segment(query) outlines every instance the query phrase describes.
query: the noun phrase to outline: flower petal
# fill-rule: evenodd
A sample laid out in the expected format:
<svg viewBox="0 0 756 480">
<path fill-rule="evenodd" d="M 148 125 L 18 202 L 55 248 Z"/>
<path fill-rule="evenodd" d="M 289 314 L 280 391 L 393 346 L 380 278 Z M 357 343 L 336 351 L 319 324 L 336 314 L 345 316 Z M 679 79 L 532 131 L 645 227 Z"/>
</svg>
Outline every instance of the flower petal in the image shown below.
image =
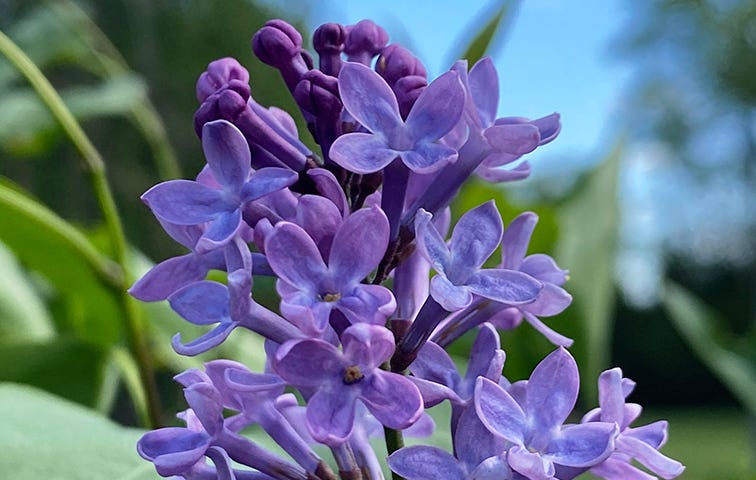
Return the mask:
<svg viewBox="0 0 756 480">
<path fill-rule="evenodd" d="M 553 463 L 545 459 L 537 453 L 531 452 L 521 446 L 515 446 L 508 451 L 507 456 L 508 462 L 512 469 L 521 474 L 529 480 L 554 480 L 555 469 Z"/>
<path fill-rule="evenodd" d="M 356 401 L 360 389 L 344 385 L 343 388 L 322 388 L 309 399 L 306 411 L 306 421 L 309 432 L 316 441 L 331 446 L 337 446 L 343 444 L 351 433 L 354 426 L 356 407 Z"/>
<path fill-rule="evenodd" d="M 344 221 L 334 237 L 329 262 L 329 269 L 333 276 L 335 282 L 342 285 L 350 285 L 361 282 L 371 271 L 377 267 L 385 252 L 389 241 L 389 223 L 383 211 L 375 208 L 365 208 L 353 213 Z"/>
<path fill-rule="evenodd" d="M 180 225 L 195 225 L 209 221 L 216 217 L 219 213 L 227 211 L 229 207 L 219 191 L 190 180 L 172 180 L 153 186 L 140 197 L 152 210 L 155 215 L 168 222 Z"/>
<path fill-rule="evenodd" d="M 568 271 L 559 268 L 553 258 L 544 254 L 534 254 L 526 257 L 521 263 L 520 270 L 534 277 L 541 281 L 551 283 L 560 286 L 564 284 L 567 278 Z"/>
<path fill-rule="evenodd" d="M 225 285 L 212 281 L 200 281 L 183 287 L 168 298 L 171 307 L 186 320 L 197 325 L 206 325 L 230 320 L 229 315 L 229 294 L 228 289 Z"/>
<path fill-rule="evenodd" d="M 432 221 L 433 216 L 428 212 L 420 208 L 416 214 L 415 223 L 415 228 L 416 240 L 419 251 L 427 258 L 434 270 L 440 273 L 445 273 L 449 267 L 451 259 L 451 254 L 443 238 Z"/>
<path fill-rule="evenodd" d="M 156 469 L 161 476 L 168 477 L 172 475 L 180 475 L 186 472 L 203 457 L 209 445 L 209 436 L 203 432 L 194 432 L 185 428 L 175 427 L 168 427 L 148 432 L 137 442 L 137 450 L 139 455 L 155 464 Z"/>
<path fill-rule="evenodd" d="M 209 225 L 207 229 L 197 243 L 194 249 L 199 253 L 207 253 L 220 247 L 228 243 L 243 226 L 241 211 L 238 208 L 232 211 L 220 213 Z"/>
<path fill-rule="evenodd" d="M 467 286 L 475 294 L 510 305 L 521 305 L 533 302 L 543 287 L 542 283 L 525 274 L 513 270 L 499 269 L 484 269 L 475 274 L 467 280 Z"/>
<path fill-rule="evenodd" d="M 459 310 L 468 306 L 472 301 L 473 297 L 468 286 L 458 286 L 453 284 L 442 275 L 440 274 L 435 276 L 431 280 L 431 287 L 430 289 L 431 297 L 443 307 L 446 311 L 453 312 Z"/>
<path fill-rule="evenodd" d="M 372 132 L 390 135 L 403 125 L 399 112 L 398 104 L 395 95 L 383 78 L 368 67 L 357 63 L 345 62 L 340 70 L 338 83 L 340 95 L 345 108 L 359 123 Z"/>
<path fill-rule="evenodd" d="M 483 125 L 485 127 L 492 125 L 495 119 L 498 106 L 499 94 L 499 81 L 497 73 L 491 57 L 486 56 L 477 62 L 470 70 L 468 77 L 470 92 Z"/>
<path fill-rule="evenodd" d="M 202 260 L 200 256 L 193 253 L 181 256 L 170 258 L 156 265 L 141 278 L 129 289 L 129 293 L 136 298 L 146 302 L 163 300 L 187 284 L 204 279 L 210 269 Z"/>
<path fill-rule="evenodd" d="M 484 135 L 491 147 L 499 151 L 516 155 L 522 155 L 531 152 L 538 146 L 540 139 L 539 131 L 537 127 L 533 125 L 525 123 L 526 124 L 508 124 L 491 126 L 484 130 Z"/>
<path fill-rule="evenodd" d="M 526 410 L 534 428 L 540 432 L 546 432 L 560 426 L 571 412 L 577 399 L 579 383 L 579 375 L 576 362 L 566 349 L 558 348 L 541 361 L 532 372 L 527 385 Z"/>
<path fill-rule="evenodd" d="M 381 135 L 377 135 L 365 133 L 348 133 L 338 137 L 332 145 L 329 151 L 330 158 L 337 164 L 350 171 L 361 174 L 371 173 L 381 170 L 399 156 L 399 152 L 389 148 L 385 138 Z"/>
<path fill-rule="evenodd" d="M 434 142 L 450 131 L 457 123 L 463 111 L 466 95 L 458 74 L 453 71 L 448 71 L 437 78 L 424 89 L 413 106 L 407 118 L 406 125 L 409 133 L 416 142 L 423 140 Z"/>
<path fill-rule="evenodd" d="M 208 164 L 212 170 L 215 178 L 221 185 L 231 191 L 238 192 L 247 179 L 251 168 L 251 155 L 247 141 L 237 127 L 224 119 L 205 123 L 202 129 L 202 146 Z"/>
<path fill-rule="evenodd" d="M 375 370 L 371 376 L 368 384 L 363 386 L 361 399 L 368 409 L 381 424 L 393 429 L 405 429 L 414 423 L 423 412 L 423 401 L 419 390 L 408 378 L 398 374 L 381 370 Z"/>
<path fill-rule="evenodd" d="M 551 316 L 559 314 L 567 308 L 572 303 L 572 296 L 563 289 L 551 283 L 544 282 L 543 287 L 534 302 L 520 306 L 521 309 L 533 315 L 546 316 Z"/>
<path fill-rule="evenodd" d="M 480 377 L 477 379 L 474 397 L 475 407 L 478 416 L 486 428 L 490 431 L 517 445 L 523 445 L 528 427 L 526 416 L 519 404 L 500 386 L 484 377 Z"/>
<path fill-rule="evenodd" d="M 439 143 L 421 142 L 414 146 L 413 150 L 407 150 L 398 152 L 404 164 L 412 171 L 419 174 L 428 174 L 436 172 L 448 164 L 455 161 L 458 156 L 458 152 L 454 149 Z"/>
<path fill-rule="evenodd" d="M 389 358 L 394 351 L 395 347 L 393 334 L 389 330 L 382 326 L 365 324 L 363 323 L 353 325 L 346 329 L 341 336 L 341 340 L 345 357 L 351 362 L 356 363 L 365 369 L 372 370 L 376 368 L 382 363 Z"/>
<path fill-rule="evenodd" d="M 500 347 L 500 339 L 498 334 L 491 324 L 484 323 L 480 329 L 470 352 L 470 358 L 465 376 L 465 379 L 475 381 L 479 376 L 483 376 L 497 382 L 500 377 L 504 362 L 504 357 L 503 352 Z"/>
<path fill-rule="evenodd" d="M 230 334 L 233 329 L 237 326 L 237 322 L 232 322 L 220 323 L 218 326 L 194 340 L 185 344 L 181 342 L 181 334 L 176 334 L 172 339 L 172 346 L 175 351 L 181 355 L 188 356 L 195 356 L 205 352 L 221 344 Z"/>
<path fill-rule="evenodd" d="M 596 422 L 567 426 L 554 436 L 543 454 L 560 465 L 575 467 L 588 467 L 596 465 L 607 458 L 614 449 L 614 439 L 618 433 L 618 427 L 615 423 Z"/>
<path fill-rule="evenodd" d="M 273 370 L 285 380 L 294 386 L 315 387 L 321 386 L 324 382 L 338 380 L 348 362 L 334 346 L 322 340 L 309 339 L 307 340 L 292 340 L 281 345 L 276 352 L 273 364 Z"/>
<path fill-rule="evenodd" d="M 327 275 L 327 268 L 314 242 L 300 226 L 287 222 L 279 222 L 265 240 L 265 251 L 269 264 L 280 279 L 299 290 L 303 290 L 312 298 L 324 292 L 318 291 L 321 283 Z"/>
<path fill-rule="evenodd" d="M 466 476 L 459 463 L 451 454 L 437 447 L 420 445 L 415 445 L 398 450 L 388 457 L 388 464 L 393 472 L 408 480 L 435 480 L 443 478 L 449 480 L 465 480 Z"/>
<path fill-rule="evenodd" d="M 465 213 L 456 224 L 452 233 L 450 246 L 451 252 L 451 266 L 447 276 L 455 283 L 465 282 L 470 276 L 478 270 L 497 248 L 502 237 L 503 227 L 501 218 L 493 199 Z"/>
<path fill-rule="evenodd" d="M 335 307 L 346 316 L 351 324 L 366 323 L 378 325 L 384 325 L 387 319 L 396 309 L 396 301 L 391 291 L 387 288 L 380 285 L 375 285 L 359 284 L 352 291 L 350 295 L 344 295 L 338 302 Z"/>
<path fill-rule="evenodd" d="M 290 186 L 297 181 L 298 177 L 297 173 L 287 168 L 273 167 L 267 167 L 255 171 L 249 178 L 241 190 L 241 202 L 244 203 L 252 201 L 274 192 L 278 191 Z"/>
<path fill-rule="evenodd" d="M 643 465 L 656 474 L 665 479 L 670 479 L 680 475 L 686 469 L 681 463 L 666 456 L 657 451 L 653 446 L 649 444 L 630 436 L 622 435 L 617 440 L 617 449 L 623 453 L 627 454 L 639 461 Z"/>
<path fill-rule="evenodd" d="M 523 315 L 527 322 L 553 344 L 556 346 L 565 347 L 570 347 L 574 343 L 573 339 L 562 335 L 553 330 L 532 314 L 524 310 Z M 529 307 L 530 305 L 525 306 Z"/>
<path fill-rule="evenodd" d="M 526 255 L 532 234 L 538 221 L 538 216 L 532 212 L 524 212 L 512 220 L 502 236 L 502 268 L 516 270 L 520 270 L 520 266 Z"/>
</svg>

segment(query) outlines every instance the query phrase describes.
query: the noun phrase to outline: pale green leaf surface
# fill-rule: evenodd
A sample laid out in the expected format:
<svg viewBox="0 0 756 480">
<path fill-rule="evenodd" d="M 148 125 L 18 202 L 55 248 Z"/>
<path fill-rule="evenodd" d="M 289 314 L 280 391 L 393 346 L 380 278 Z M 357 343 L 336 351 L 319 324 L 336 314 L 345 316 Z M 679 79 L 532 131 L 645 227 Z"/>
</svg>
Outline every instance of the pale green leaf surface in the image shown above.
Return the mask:
<svg viewBox="0 0 756 480">
<path fill-rule="evenodd" d="M 38 293 L 33 286 L 27 274 L 22 269 L 14 255 L 4 244 L 0 241 L 0 269 L 3 273 L 3 281 L 0 285 L 0 342 L 12 342 L 28 340 L 48 340 L 56 334 L 51 317 Z"/>
<path fill-rule="evenodd" d="M 617 197 L 619 168 L 622 148 L 621 143 L 610 154 L 606 160 L 580 182 L 573 193 L 558 210 L 560 221 L 560 236 L 555 253 L 555 258 L 561 267 L 569 270 L 569 279 L 564 288 L 573 295 L 573 302 L 566 312 L 571 324 L 559 332 L 577 339 L 571 349 L 581 368 L 581 389 L 590 403 L 597 398 L 597 378 L 601 371 L 608 367 L 611 342 L 613 305 L 615 300 L 614 271 L 614 262 L 619 224 L 619 213 Z"/>
<path fill-rule="evenodd" d="M 0 424 L 0 470 L 8 480 L 35 480 L 44 479 L 67 480 L 154 480 L 159 478 L 152 464 L 139 458 L 135 446 L 143 431 L 121 427 L 92 411 L 31 387 L 5 383 L 0 385 L 0 410 L 4 412 L 4 420 Z"/>
</svg>

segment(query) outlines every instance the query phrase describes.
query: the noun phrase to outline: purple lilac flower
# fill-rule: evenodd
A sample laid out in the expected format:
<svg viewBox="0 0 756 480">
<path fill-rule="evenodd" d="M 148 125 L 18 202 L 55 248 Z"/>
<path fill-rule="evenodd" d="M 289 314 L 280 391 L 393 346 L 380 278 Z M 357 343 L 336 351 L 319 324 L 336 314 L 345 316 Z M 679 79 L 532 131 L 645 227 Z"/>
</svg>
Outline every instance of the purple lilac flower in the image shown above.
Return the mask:
<svg viewBox="0 0 756 480">
<path fill-rule="evenodd" d="M 332 446 L 343 444 L 349 437 L 354 426 L 357 399 L 361 401 L 379 422 L 391 429 L 405 429 L 418 420 L 423 410 L 421 395 L 416 386 L 406 377 L 381 370 L 377 368 L 392 355 L 394 348 L 393 335 L 384 327 L 366 324 L 356 324 L 346 329 L 341 336 L 343 352 L 327 342 L 315 339 L 289 341 L 277 350 L 273 363 L 274 369 L 283 379 L 295 386 L 316 391 L 308 400 L 306 418 L 309 430 L 315 440 Z"/>
<path fill-rule="evenodd" d="M 252 172 L 250 165 L 250 153 L 246 140 L 236 127 L 227 121 L 221 120 L 207 123 L 203 128 L 203 147 L 208 164 L 221 188 L 215 189 L 198 182 L 186 180 L 172 180 L 154 186 L 143 195 L 142 199 L 161 220 L 178 225 L 197 225 L 210 222 L 195 247 L 198 252 L 204 253 L 227 243 L 242 227 L 242 208 L 244 204 L 291 185 L 298 178 L 295 172 L 281 168 L 267 168 Z"/>
<path fill-rule="evenodd" d="M 333 237 L 327 264 L 314 241 L 300 226 L 287 222 L 280 222 L 266 238 L 265 249 L 269 263 L 279 278 L 277 289 L 282 298 L 281 311 L 288 318 L 297 319 L 303 328 L 310 328 L 312 333 L 323 332 L 328 325 L 332 310 L 338 310 L 351 323 L 364 322 L 382 324 L 395 309 L 395 300 L 389 289 L 381 286 L 362 284 L 362 280 L 377 266 L 385 251 L 388 240 L 388 227 L 385 215 L 378 208 L 368 208 L 353 213 L 342 223 Z"/>
<path fill-rule="evenodd" d="M 384 29 L 370 20 L 361 20 L 361 21 L 354 25 L 347 26 L 344 50 L 347 56 L 348 62 L 357 62 L 369 66 L 372 60 L 386 45 L 388 41 L 388 34 Z"/>
<path fill-rule="evenodd" d="M 544 359 L 534 370 L 522 391 L 520 402 L 496 383 L 482 377 L 478 378 L 475 393 L 475 408 L 483 424 L 493 433 L 508 441 L 511 445 L 507 451 L 507 460 L 511 468 L 531 480 L 539 480 L 554 477 L 556 464 L 572 467 L 588 467 L 596 465 L 609 457 L 614 448 L 614 441 L 619 429 L 614 423 L 601 422 L 575 425 L 562 425 L 574 407 L 577 398 L 579 382 L 577 365 L 568 351 L 560 347 Z"/>
<path fill-rule="evenodd" d="M 348 133 L 337 138 L 330 150 L 331 159 L 346 169 L 358 173 L 371 173 L 382 169 L 398 157 L 411 170 L 418 172 L 433 172 L 456 158 L 456 151 L 436 142 L 455 125 L 464 105 L 464 92 L 455 73 L 448 72 L 437 79 L 428 86 L 415 104 L 404 123 L 400 115 L 396 97 L 384 79 L 367 67 L 357 63 L 345 63 L 339 75 L 339 89 L 343 103 L 348 112 L 371 133 Z"/>
<path fill-rule="evenodd" d="M 448 247 L 431 221 L 431 215 L 423 211 L 418 214 L 416 225 L 418 247 L 430 262 L 437 274 L 431 281 L 431 296 L 448 311 L 455 311 L 464 308 L 472 302 L 474 294 L 512 305 L 531 304 L 543 287 L 541 282 L 524 273 L 505 268 L 491 269 L 481 269 L 482 265 L 496 249 L 502 237 L 503 229 L 501 218 L 492 200 L 465 213 L 460 219 L 454 229 Z"/>
<path fill-rule="evenodd" d="M 615 441 L 615 449 L 611 456 L 602 463 L 590 469 L 591 473 L 608 480 L 629 478 L 650 479 L 654 478 L 632 465 L 631 460 L 635 460 L 655 474 L 664 479 L 670 479 L 681 475 L 685 468 L 681 463 L 665 456 L 658 451 L 667 441 L 667 421 L 660 421 L 640 427 L 630 427 L 629 425 L 638 418 L 642 410 L 640 404 L 626 403 L 625 399 L 634 390 L 635 382 L 623 377 L 621 369 L 615 368 L 603 372 L 599 378 L 599 408 L 587 413 L 580 423 L 587 424 L 594 422 L 612 422 L 618 425 L 620 432 Z"/>
<path fill-rule="evenodd" d="M 571 302 L 572 297 L 561 287 L 566 281 L 568 271 L 560 269 L 550 256 L 543 254 L 526 255 L 530 239 L 538 219 L 534 213 L 526 212 L 515 218 L 504 232 L 502 239 L 502 260 L 499 268 L 522 272 L 541 282 L 544 287 L 533 302 L 515 306 L 485 299 L 477 299 L 465 309 L 446 321 L 433 338 L 442 346 L 446 346 L 470 329 L 483 322 L 489 322 L 499 328 L 510 330 L 516 328 L 524 319 L 556 346 L 572 346 L 572 340 L 554 331 L 542 322 L 537 316 L 551 316 L 562 312 Z"/>
</svg>

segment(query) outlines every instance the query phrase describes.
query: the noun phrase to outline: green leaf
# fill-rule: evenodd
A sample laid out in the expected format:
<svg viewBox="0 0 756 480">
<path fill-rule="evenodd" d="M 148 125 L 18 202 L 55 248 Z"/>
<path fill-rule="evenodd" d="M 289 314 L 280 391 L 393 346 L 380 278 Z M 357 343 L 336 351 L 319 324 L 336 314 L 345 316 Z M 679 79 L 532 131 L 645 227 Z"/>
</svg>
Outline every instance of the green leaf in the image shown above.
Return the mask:
<svg viewBox="0 0 756 480">
<path fill-rule="evenodd" d="M 729 350 L 722 345 L 715 327 L 721 323 L 713 311 L 692 294 L 679 285 L 669 281 L 663 288 L 662 297 L 663 305 L 677 331 L 697 356 L 730 391 L 750 413 L 756 417 L 756 366 L 747 359 Z"/>
<path fill-rule="evenodd" d="M 118 319 L 120 312 L 114 290 L 107 284 L 118 285 L 120 269 L 94 247 L 82 232 L 43 205 L 21 192 L 19 188 L 0 181 L 0 241 L 4 242 L 27 268 L 42 275 L 59 294 L 64 320 L 59 328 L 76 332 L 79 337 L 104 346 L 120 341 L 122 337 L 122 326 Z"/>
<path fill-rule="evenodd" d="M 33 90 L 28 88 L 17 88 L 0 96 L 0 103 L 3 107 L 0 111 L 0 145 L 11 153 L 18 154 L 28 154 L 43 149 L 52 132 L 57 131 L 58 125 L 48 109 Z M 130 114 L 134 107 L 145 99 L 145 87 L 139 78 L 129 75 L 122 75 L 105 80 L 96 86 L 79 86 L 60 90 L 61 97 L 76 119 L 82 121 L 103 116 L 122 115 Z"/>
<path fill-rule="evenodd" d="M 570 271 L 569 280 L 564 287 L 573 295 L 573 303 L 564 314 L 569 320 L 565 329 L 559 331 L 577 340 L 571 349 L 581 368 L 581 389 L 585 400 L 592 402 L 597 398 L 597 377 L 609 364 L 615 292 L 614 277 L 614 260 L 617 243 L 619 216 L 617 197 L 620 159 L 623 147 L 619 143 L 603 163 L 579 182 L 574 191 L 557 211 L 560 222 L 560 236 L 554 256 L 560 266 Z"/>
<path fill-rule="evenodd" d="M 478 32 L 468 45 L 461 56 L 454 56 L 453 61 L 459 58 L 467 59 L 470 66 L 474 65 L 481 58 L 492 48 L 495 39 L 497 35 L 502 29 L 504 20 L 508 20 L 514 12 L 515 1 L 503 0 L 499 2 L 500 6 L 492 13 L 487 11 L 482 15 L 477 18 L 474 24 L 478 24 L 481 21 L 487 21 L 484 25 Z"/>
<path fill-rule="evenodd" d="M 84 405 L 94 406 L 99 398 L 104 364 L 107 357 L 104 349 L 71 337 L 63 337 L 45 342 L 31 342 L 7 344 L 0 344 L 0 381 L 23 383 L 38 387 Z"/>
<path fill-rule="evenodd" d="M 4 472 L 5 478 L 16 480 L 35 480 L 44 479 L 67 480 L 159 480 L 153 465 L 137 456 L 135 445 L 143 432 L 135 429 L 122 428 L 92 411 L 31 387 L 11 384 L 0 384 L 0 408 L 5 417 L 0 425 L 0 471 Z"/>
<path fill-rule="evenodd" d="M 54 336 L 55 332 L 52 319 L 44 303 L 33 286 L 27 274 L 23 270 L 13 254 L 4 244 L 0 241 L 0 269 L 3 273 L 3 281 L 0 285 L 0 336 L 0 342 L 13 343 L 19 341 L 40 340 L 48 340 Z"/>
</svg>

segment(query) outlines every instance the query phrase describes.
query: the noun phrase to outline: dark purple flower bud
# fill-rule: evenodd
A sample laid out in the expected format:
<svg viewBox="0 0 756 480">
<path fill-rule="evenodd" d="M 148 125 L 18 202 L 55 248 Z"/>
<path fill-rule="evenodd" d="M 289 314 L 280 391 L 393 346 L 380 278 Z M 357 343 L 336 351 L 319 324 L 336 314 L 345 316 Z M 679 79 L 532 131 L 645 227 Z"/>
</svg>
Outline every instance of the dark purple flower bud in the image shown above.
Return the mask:
<svg viewBox="0 0 756 480">
<path fill-rule="evenodd" d="M 425 68 L 421 62 L 413 54 L 403 47 L 397 44 L 393 44 L 386 47 L 382 50 L 375 67 L 376 72 L 380 74 L 392 88 L 401 78 L 409 76 L 419 76 L 427 79 L 427 73 Z"/>
<path fill-rule="evenodd" d="M 427 78 L 420 76 L 407 76 L 399 79 L 393 87 L 394 92 L 396 96 L 402 118 L 406 120 L 413 106 L 427 86 Z"/>
<path fill-rule="evenodd" d="M 367 65 L 371 63 L 373 57 L 380 53 L 388 42 L 388 34 L 384 29 L 369 20 L 363 20 L 354 25 L 347 27 L 347 33 L 344 50 L 347 55 L 347 59 L 352 62 L 358 62 Z"/>
<path fill-rule="evenodd" d="M 252 40 L 252 48 L 255 54 L 262 62 L 279 69 L 289 90 L 293 91 L 302 74 L 311 69 L 312 65 L 311 59 L 305 58 L 303 55 L 301 34 L 291 25 L 281 19 L 275 19 L 267 22 L 254 36 Z"/>
<path fill-rule="evenodd" d="M 209 96 L 227 88 L 235 91 L 246 100 L 250 96 L 249 77 L 248 71 L 235 59 L 230 57 L 226 57 L 214 61 L 209 64 L 206 71 L 202 73 L 198 79 L 196 87 L 196 92 L 197 98 L 200 103 L 204 102 Z"/>
<path fill-rule="evenodd" d="M 344 49 L 344 44 L 347 35 L 345 29 L 342 25 L 335 23 L 327 23 L 322 25 L 315 30 L 313 38 L 313 46 L 320 58 L 319 68 L 325 75 L 337 76 L 341 66 L 341 54 Z"/>
<path fill-rule="evenodd" d="M 312 70 L 303 75 L 294 92 L 294 97 L 297 103 L 302 110 L 309 113 L 318 119 L 324 118 L 330 120 L 339 118 L 343 107 L 339 94 L 338 81 L 336 77 L 325 74 L 317 70 Z"/>
</svg>

